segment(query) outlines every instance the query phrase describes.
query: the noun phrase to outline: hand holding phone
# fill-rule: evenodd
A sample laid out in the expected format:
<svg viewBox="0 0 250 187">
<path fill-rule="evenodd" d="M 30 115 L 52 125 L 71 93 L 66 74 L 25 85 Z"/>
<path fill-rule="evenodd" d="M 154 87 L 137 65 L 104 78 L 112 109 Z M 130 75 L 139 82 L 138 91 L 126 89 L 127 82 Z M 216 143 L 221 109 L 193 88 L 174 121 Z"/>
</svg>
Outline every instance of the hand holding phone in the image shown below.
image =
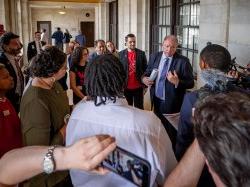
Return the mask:
<svg viewBox="0 0 250 187">
<path fill-rule="evenodd" d="M 150 183 L 151 167 L 149 162 L 119 147 L 118 147 L 103 161 L 102 166 L 103 166 L 109 169 L 115 173 L 126 179 L 131 182 L 140 187 L 149 187 Z"/>
</svg>

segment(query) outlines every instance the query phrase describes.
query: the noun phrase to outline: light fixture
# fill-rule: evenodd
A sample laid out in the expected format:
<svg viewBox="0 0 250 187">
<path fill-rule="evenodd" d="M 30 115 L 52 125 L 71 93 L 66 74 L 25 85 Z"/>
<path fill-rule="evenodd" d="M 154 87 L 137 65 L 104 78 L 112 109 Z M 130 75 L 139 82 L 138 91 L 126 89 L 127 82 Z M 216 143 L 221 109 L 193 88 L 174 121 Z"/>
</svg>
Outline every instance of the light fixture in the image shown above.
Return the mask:
<svg viewBox="0 0 250 187">
<path fill-rule="evenodd" d="M 66 10 L 65 12 L 66 9 L 64 5 L 63 9 L 59 10 L 58 13 L 62 15 L 66 14 Z"/>
</svg>

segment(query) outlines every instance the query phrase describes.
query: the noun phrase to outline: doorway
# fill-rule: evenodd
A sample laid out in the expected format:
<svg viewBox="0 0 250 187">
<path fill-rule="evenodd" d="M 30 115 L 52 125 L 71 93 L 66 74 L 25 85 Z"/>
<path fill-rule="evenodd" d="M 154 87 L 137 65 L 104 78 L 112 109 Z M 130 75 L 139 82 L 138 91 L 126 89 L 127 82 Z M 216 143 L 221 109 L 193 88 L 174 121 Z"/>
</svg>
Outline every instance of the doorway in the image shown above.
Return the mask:
<svg viewBox="0 0 250 187">
<path fill-rule="evenodd" d="M 51 21 L 37 21 L 37 31 L 41 31 L 41 29 L 46 29 L 47 35 L 48 33 L 49 44 L 51 44 L 52 43 L 51 38 Z"/>
<path fill-rule="evenodd" d="M 86 39 L 86 47 L 94 47 L 94 32 L 95 34 L 94 26 L 94 22 L 80 22 L 81 28 L 81 32 L 85 35 Z"/>
</svg>

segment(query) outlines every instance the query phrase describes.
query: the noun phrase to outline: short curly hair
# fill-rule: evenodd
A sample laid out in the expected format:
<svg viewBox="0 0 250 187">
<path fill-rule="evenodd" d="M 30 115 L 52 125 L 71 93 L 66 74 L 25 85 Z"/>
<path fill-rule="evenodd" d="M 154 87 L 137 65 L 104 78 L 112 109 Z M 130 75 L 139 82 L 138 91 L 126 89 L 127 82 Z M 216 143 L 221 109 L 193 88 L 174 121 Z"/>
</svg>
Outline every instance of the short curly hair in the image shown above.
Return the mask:
<svg viewBox="0 0 250 187">
<path fill-rule="evenodd" d="M 36 55 L 32 60 L 29 69 L 30 75 L 33 77 L 42 77 L 47 78 L 52 76 L 60 70 L 65 62 L 66 58 L 66 54 L 61 51 L 57 48 L 53 46 L 49 46 L 51 47 L 47 47 L 45 50 L 41 51 L 41 54 Z"/>
<path fill-rule="evenodd" d="M 81 61 L 83 53 L 83 49 L 84 50 L 88 51 L 86 52 L 89 53 L 88 49 L 85 47 L 76 47 L 73 51 L 71 56 L 72 64 L 79 64 L 80 60 Z"/>
</svg>

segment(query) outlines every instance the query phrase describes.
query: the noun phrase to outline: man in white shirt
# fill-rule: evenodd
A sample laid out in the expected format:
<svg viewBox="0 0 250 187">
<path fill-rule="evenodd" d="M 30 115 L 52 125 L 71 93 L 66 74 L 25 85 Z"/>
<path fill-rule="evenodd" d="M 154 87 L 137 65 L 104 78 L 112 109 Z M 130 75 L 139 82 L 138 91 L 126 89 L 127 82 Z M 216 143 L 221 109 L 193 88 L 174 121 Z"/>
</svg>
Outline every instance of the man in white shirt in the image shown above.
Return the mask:
<svg viewBox="0 0 250 187">
<path fill-rule="evenodd" d="M 41 41 L 45 42 L 48 46 L 49 43 L 49 38 L 48 40 L 49 37 L 47 32 L 46 29 L 42 29 L 41 36 Z"/>
<path fill-rule="evenodd" d="M 115 137 L 118 146 L 148 161 L 151 165 L 151 186 L 163 185 L 164 179 L 176 165 L 176 161 L 171 147 L 171 143 L 167 134 L 161 122 L 153 112 L 141 110 L 128 105 L 125 98 L 122 98 L 126 75 L 122 65 L 117 58 L 110 54 L 99 56 L 89 63 L 85 71 L 85 82 L 87 94 L 91 99 L 80 102 L 74 110 L 69 121 L 67 128 L 66 144 L 70 145 L 81 138 L 96 134 L 108 134 Z M 78 170 L 71 170 L 70 172 L 72 181 L 74 186 L 95 187 L 110 187 L 114 186 L 131 187 L 136 186 L 123 178 L 111 172 L 104 176 L 96 175 L 86 172 Z"/>
</svg>

